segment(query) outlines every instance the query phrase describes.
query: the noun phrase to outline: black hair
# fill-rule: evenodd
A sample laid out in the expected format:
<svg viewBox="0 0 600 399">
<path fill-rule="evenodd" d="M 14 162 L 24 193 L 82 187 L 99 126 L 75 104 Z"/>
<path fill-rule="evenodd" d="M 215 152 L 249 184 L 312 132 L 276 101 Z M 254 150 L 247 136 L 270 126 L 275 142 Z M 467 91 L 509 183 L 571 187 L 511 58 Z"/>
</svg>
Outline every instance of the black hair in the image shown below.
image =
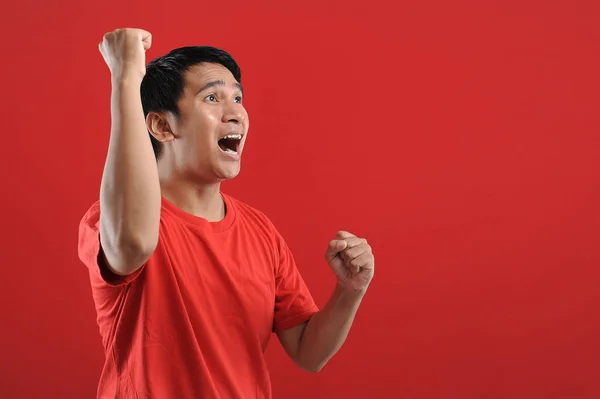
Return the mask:
<svg viewBox="0 0 600 399">
<path fill-rule="evenodd" d="M 215 63 L 220 64 L 229 70 L 237 81 L 241 84 L 241 72 L 238 65 L 231 55 L 224 50 L 208 46 L 188 46 L 175 49 L 164 55 L 154 59 L 146 66 L 146 73 L 141 84 L 141 96 L 144 118 L 151 112 L 169 112 L 176 116 L 180 116 L 177 103 L 183 94 L 185 84 L 184 73 L 196 64 L 207 63 Z M 157 160 L 161 153 L 161 143 L 150 134 L 152 146 Z"/>
</svg>

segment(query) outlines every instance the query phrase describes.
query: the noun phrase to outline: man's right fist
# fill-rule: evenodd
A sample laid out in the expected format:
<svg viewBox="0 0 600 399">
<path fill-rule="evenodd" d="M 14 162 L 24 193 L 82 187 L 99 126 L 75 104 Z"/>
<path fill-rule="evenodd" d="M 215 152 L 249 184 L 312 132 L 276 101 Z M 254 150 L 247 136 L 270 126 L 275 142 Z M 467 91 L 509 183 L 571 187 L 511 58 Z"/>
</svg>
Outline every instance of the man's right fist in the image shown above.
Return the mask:
<svg viewBox="0 0 600 399">
<path fill-rule="evenodd" d="M 124 29 L 118 29 L 104 35 L 102 42 L 99 43 L 99 49 L 104 59 L 110 70 L 113 77 L 121 77 L 125 75 L 133 75 L 142 79 L 146 72 L 145 59 L 145 51 L 151 47 L 152 37 L 150 33 L 141 29 L 128 28 Z"/>
</svg>

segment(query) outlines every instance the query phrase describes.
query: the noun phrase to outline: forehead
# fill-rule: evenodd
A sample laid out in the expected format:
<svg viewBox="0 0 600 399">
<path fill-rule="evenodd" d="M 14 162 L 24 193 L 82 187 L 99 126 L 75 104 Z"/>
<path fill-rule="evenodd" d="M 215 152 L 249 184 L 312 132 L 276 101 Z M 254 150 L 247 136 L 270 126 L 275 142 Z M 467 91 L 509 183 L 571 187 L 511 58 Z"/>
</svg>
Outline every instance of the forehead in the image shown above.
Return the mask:
<svg viewBox="0 0 600 399">
<path fill-rule="evenodd" d="M 202 63 L 191 67 L 185 74 L 185 79 L 186 85 L 192 89 L 200 87 L 211 81 L 224 81 L 229 86 L 234 86 L 237 81 L 233 76 L 233 75 L 227 68 L 220 64 L 212 63 Z"/>
</svg>

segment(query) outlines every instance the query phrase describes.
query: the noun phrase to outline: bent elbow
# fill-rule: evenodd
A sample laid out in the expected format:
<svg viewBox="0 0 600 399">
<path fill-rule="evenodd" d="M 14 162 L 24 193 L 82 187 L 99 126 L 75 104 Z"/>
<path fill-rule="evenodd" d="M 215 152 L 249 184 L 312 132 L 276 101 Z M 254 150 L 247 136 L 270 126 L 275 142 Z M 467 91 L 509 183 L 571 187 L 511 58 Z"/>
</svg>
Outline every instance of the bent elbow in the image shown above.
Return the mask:
<svg viewBox="0 0 600 399">
<path fill-rule="evenodd" d="M 109 267 L 114 274 L 125 276 L 133 273 L 139 269 L 152 255 L 157 247 L 158 239 L 154 240 L 147 237 L 143 239 L 139 237 L 137 238 L 121 239 L 114 243 L 110 243 L 102 244 L 105 257 Z"/>
<path fill-rule="evenodd" d="M 145 263 L 149 257 L 153 254 L 157 246 L 158 242 L 158 237 L 150 237 L 143 240 L 134 241 L 130 243 L 130 250 L 133 255 L 137 257 Z"/>
<path fill-rule="evenodd" d="M 119 249 L 127 266 L 134 269 L 128 272 L 131 273 L 146 263 L 156 249 L 157 243 L 151 240 L 138 240 L 136 241 L 129 241 L 128 243 L 120 245 Z"/>
<path fill-rule="evenodd" d="M 320 372 L 325 366 L 328 363 L 325 361 L 326 362 L 314 363 L 301 363 L 297 362 L 298 366 L 303 370 L 307 372 L 315 374 Z"/>
</svg>

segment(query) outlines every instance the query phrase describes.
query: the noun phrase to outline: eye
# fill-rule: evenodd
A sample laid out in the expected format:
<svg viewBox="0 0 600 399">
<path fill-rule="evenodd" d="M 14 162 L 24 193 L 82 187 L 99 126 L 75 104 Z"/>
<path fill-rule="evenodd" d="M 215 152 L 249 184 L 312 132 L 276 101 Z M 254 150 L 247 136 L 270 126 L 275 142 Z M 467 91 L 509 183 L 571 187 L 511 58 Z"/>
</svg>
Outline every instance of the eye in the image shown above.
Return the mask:
<svg viewBox="0 0 600 399">
<path fill-rule="evenodd" d="M 212 102 L 216 101 L 216 96 L 213 94 L 211 94 L 207 96 L 206 95 L 205 99 Z"/>
<path fill-rule="evenodd" d="M 235 99 L 236 102 L 238 103 L 242 103 L 242 96 L 236 96 Z"/>
</svg>

